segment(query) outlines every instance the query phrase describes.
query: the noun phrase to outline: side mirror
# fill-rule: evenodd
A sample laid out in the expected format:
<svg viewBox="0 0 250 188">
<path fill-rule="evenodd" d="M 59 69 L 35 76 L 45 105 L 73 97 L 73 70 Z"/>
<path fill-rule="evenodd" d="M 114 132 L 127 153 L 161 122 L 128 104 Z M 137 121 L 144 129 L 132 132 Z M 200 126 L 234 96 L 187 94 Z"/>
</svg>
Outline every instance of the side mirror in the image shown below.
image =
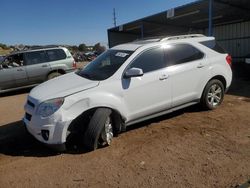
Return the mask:
<svg viewBox="0 0 250 188">
<path fill-rule="evenodd" d="M 138 68 L 131 68 L 127 70 L 124 75 L 124 78 L 139 77 L 144 75 L 142 74 L 144 74 L 142 69 Z"/>
</svg>

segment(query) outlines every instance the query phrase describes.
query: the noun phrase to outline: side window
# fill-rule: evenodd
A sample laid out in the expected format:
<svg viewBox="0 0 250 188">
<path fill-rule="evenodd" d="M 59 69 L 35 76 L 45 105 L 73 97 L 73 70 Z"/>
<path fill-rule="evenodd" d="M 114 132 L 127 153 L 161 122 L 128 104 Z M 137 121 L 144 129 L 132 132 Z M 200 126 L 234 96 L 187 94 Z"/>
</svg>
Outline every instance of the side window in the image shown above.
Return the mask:
<svg viewBox="0 0 250 188">
<path fill-rule="evenodd" d="M 160 69 L 165 67 L 164 58 L 164 53 L 162 48 L 153 48 L 155 49 L 151 49 L 144 52 L 132 62 L 132 64 L 128 67 L 133 68 L 138 68 L 142 69 L 144 73 L 145 73 Z"/>
<path fill-rule="evenodd" d="M 169 45 L 167 49 L 166 47 L 166 51 L 165 51 L 168 62 L 169 65 L 173 65 L 190 62 L 196 60 L 203 58 L 204 54 L 194 47 L 190 45 L 186 44 L 175 44 L 173 45 Z"/>
<path fill-rule="evenodd" d="M 66 56 L 65 52 L 61 49 L 55 49 L 51 50 L 46 50 L 49 60 L 50 61 L 54 61 L 61 60 L 66 58 Z"/>
<path fill-rule="evenodd" d="M 5 58 L 2 63 L 2 67 L 5 68 L 17 67 L 25 65 L 24 64 L 23 57 L 23 53 L 18 53 L 16 54 L 10 55 Z"/>
<path fill-rule="evenodd" d="M 29 65 L 37 64 L 46 62 L 47 60 L 47 59 L 46 55 L 44 51 L 37 51 L 33 52 L 29 52 L 25 53 L 26 60 L 26 64 Z"/>
</svg>

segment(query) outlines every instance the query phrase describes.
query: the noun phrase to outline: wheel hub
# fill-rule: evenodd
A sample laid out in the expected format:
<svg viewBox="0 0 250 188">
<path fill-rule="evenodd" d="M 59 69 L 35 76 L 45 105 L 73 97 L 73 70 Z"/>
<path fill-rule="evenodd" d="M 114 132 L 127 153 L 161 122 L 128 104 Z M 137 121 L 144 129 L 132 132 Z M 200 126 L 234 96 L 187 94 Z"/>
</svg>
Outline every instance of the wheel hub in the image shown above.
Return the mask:
<svg viewBox="0 0 250 188">
<path fill-rule="evenodd" d="M 113 138 L 113 132 L 112 125 L 112 121 L 110 117 L 108 117 L 105 123 L 104 128 L 101 135 L 102 139 L 104 142 L 104 144 L 106 144 L 110 145 Z"/>
</svg>

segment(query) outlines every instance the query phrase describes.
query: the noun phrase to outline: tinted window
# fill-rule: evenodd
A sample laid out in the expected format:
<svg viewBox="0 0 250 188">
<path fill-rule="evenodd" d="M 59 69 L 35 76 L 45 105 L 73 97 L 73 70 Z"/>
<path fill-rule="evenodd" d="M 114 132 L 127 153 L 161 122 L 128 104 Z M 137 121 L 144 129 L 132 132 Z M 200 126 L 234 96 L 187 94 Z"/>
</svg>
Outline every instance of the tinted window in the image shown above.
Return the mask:
<svg viewBox="0 0 250 188">
<path fill-rule="evenodd" d="M 135 59 L 129 67 L 130 68 L 138 68 L 142 69 L 144 73 L 145 73 L 156 70 L 160 69 L 165 67 L 164 59 L 164 55 L 163 50 L 162 48 L 154 48 L 142 53 L 140 56 Z"/>
<path fill-rule="evenodd" d="M 211 41 L 204 41 L 199 43 L 219 53 L 224 53 L 222 54 L 226 53 L 224 49 L 215 41 L 213 40 L 209 40 Z"/>
<path fill-rule="evenodd" d="M 46 55 L 44 51 L 37 51 L 33 52 L 29 52 L 25 53 L 26 59 L 27 66 L 28 65 L 30 65 L 42 63 L 47 61 L 47 59 Z"/>
<path fill-rule="evenodd" d="M 48 55 L 49 61 L 53 61 L 65 59 L 66 57 L 66 56 L 65 52 L 61 49 L 54 49 L 52 50 L 46 50 L 46 51 Z"/>
<path fill-rule="evenodd" d="M 172 65 L 184 63 L 196 60 L 203 58 L 204 54 L 197 49 L 190 45 L 186 44 L 176 44 L 174 45 L 167 45 L 167 47 L 165 49 L 166 55 L 168 62 L 169 65 Z"/>
<path fill-rule="evenodd" d="M 90 63 L 84 68 L 81 71 L 77 72 L 77 74 L 85 78 L 92 80 L 104 80 L 108 78 L 114 74 L 120 67 L 130 56 L 133 52 L 134 51 L 116 50 L 107 50 L 107 51 L 103 53 Z"/>
</svg>

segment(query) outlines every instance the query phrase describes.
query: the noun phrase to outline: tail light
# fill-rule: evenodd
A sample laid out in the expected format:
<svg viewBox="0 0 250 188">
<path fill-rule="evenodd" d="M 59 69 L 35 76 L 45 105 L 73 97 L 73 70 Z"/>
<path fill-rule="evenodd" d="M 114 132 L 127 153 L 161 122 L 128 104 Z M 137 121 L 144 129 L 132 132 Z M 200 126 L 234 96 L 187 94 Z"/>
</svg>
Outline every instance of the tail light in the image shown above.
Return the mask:
<svg viewBox="0 0 250 188">
<path fill-rule="evenodd" d="M 231 66 L 230 67 L 232 66 L 232 57 L 229 55 L 227 55 L 226 59 L 227 63 Z"/>
<path fill-rule="evenodd" d="M 77 68 L 76 63 L 77 62 L 73 61 L 72 66 L 75 70 Z"/>
</svg>

